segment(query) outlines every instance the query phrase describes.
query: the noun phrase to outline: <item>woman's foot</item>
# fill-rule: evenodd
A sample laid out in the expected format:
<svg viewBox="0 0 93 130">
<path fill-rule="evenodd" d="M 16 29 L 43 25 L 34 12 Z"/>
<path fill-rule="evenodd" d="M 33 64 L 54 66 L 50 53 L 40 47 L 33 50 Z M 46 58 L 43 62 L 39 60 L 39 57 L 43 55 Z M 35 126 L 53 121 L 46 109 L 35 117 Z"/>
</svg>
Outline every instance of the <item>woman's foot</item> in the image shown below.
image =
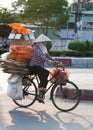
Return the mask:
<svg viewBox="0 0 93 130">
<path fill-rule="evenodd" d="M 46 90 L 46 88 L 41 87 L 39 88 L 38 101 L 41 102 L 44 100 L 45 96 L 44 94 Z"/>
<path fill-rule="evenodd" d="M 41 92 L 45 92 L 46 90 L 46 88 L 42 87 L 41 87 L 37 89 Z"/>
</svg>

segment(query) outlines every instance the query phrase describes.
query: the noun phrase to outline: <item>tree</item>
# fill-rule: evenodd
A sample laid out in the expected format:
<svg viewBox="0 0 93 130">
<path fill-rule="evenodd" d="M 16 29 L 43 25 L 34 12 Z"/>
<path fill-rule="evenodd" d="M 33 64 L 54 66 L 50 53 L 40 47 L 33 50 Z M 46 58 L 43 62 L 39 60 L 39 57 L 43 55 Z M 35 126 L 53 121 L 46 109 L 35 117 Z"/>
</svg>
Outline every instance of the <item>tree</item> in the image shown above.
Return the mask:
<svg viewBox="0 0 93 130">
<path fill-rule="evenodd" d="M 82 7 L 86 9 L 88 11 L 89 10 L 93 10 L 93 1 L 91 0 L 83 0 L 83 4 Z M 73 1 L 69 7 L 69 9 L 70 11 L 73 6 L 73 11 L 75 11 L 76 10 L 77 0 L 73 0 Z"/>
<path fill-rule="evenodd" d="M 0 37 L 4 38 L 8 38 L 9 34 L 11 31 L 11 27 L 10 27 L 6 24 L 1 24 L 0 27 Z"/>
<path fill-rule="evenodd" d="M 57 29 L 61 28 L 65 26 L 69 18 L 68 11 L 68 2 L 65 0 L 26 0 L 28 1 L 24 0 L 19 0 L 15 3 L 15 7 L 19 7 L 20 6 L 24 8 L 22 9 L 24 13 L 24 21 L 36 24 L 40 26 L 43 30 L 43 31 L 46 35 L 48 32 L 48 26 L 53 27 Z"/>
<path fill-rule="evenodd" d="M 16 22 L 14 21 L 19 22 L 21 21 L 21 20 L 19 16 L 19 14 L 9 11 L 5 8 L 1 8 L 0 11 L 0 23 L 7 24 L 11 23 L 12 22 Z"/>
<path fill-rule="evenodd" d="M 0 36 L 4 38 L 7 38 L 10 32 L 11 32 L 11 28 L 7 25 L 13 22 L 21 22 L 21 19 L 20 14 L 13 12 L 15 11 L 10 11 L 5 8 L 0 8 Z"/>
<path fill-rule="evenodd" d="M 83 7 L 86 8 L 87 12 L 89 10 L 93 10 L 93 1 L 91 0 L 85 0 L 84 4 L 83 2 Z"/>
</svg>

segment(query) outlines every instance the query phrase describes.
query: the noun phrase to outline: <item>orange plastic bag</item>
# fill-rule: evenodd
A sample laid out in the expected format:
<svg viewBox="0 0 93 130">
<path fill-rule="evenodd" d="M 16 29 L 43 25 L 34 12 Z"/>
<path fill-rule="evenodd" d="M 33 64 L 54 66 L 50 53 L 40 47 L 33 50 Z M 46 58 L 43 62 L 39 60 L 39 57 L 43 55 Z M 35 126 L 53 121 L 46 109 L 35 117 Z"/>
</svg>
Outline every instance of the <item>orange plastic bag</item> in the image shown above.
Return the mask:
<svg viewBox="0 0 93 130">
<path fill-rule="evenodd" d="M 18 62 L 26 62 L 30 60 L 32 56 L 32 51 L 33 51 L 31 46 L 29 45 L 13 45 L 9 48 L 11 48 L 10 53 L 10 55 L 11 59 L 12 59 Z"/>
<path fill-rule="evenodd" d="M 49 68 L 49 71 L 50 73 L 49 73 L 49 79 L 51 79 L 50 81 L 51 83 L 54 83 L 57 79 L 58 78 L 57 69 L 56 68 Z M 54 77 L 55 74 L 55 77 Z M 53 77 L 54 77 L 54 78 Z M 51 78 L 52 78 L 52 79 Z"/>
<path fill-rule="evenodd" d="M 25 35 L 31 32 L 32 31 L 22 26 L 21 24 L 17 23 L 12 23 L 8 25 L 12 28 L 12 32 L 10 33 L 16 33 L 14 34 L 18 33 L 21 34 L 21 33 Z"/>
<path fill-rule="evenodd" d="M 51 72 L 49 73 L 49 78 L 51 79 L 50 81 L 51 83 L 54 83 L 58 78 L 61 78 L 62 80 L 69 77 L 70 72 L 68 70 L 57 70 L 56 68 L 49 68 L 49 72 Z M 55 77 L 53 78 L 53 77 Z M 52 79 L 51 78 L 52 78 Z"/>
</svg>

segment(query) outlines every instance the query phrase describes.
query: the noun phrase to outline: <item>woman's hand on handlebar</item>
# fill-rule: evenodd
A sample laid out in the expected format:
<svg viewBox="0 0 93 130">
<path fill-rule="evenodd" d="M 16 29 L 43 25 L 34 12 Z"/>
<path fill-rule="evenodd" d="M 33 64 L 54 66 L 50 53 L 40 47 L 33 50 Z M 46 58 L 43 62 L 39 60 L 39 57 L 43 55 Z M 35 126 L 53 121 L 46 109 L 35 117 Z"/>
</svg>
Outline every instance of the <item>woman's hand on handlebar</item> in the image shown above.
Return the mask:
<svg viewBox="0 0 93 130">
<path fill-rule="evenodd" d="M 64 71 L 65 67 L 64 64 L 62 62 L 56 61 L 55 60 L 55 64 L 56 68 L 62 68 Z"/>
<path fill-rule="evenodd" d="M 63 67 L 64 66 L 63 63 L 55 60 L 49 60 L 47 61 L 57 67 Z"/>
<path fill-rule="evenodd" d="M 56 66 L 61 65 L 62 65 L 62 62 L 56 61 L 54 61 L 54 63 Z"/>
</svg>

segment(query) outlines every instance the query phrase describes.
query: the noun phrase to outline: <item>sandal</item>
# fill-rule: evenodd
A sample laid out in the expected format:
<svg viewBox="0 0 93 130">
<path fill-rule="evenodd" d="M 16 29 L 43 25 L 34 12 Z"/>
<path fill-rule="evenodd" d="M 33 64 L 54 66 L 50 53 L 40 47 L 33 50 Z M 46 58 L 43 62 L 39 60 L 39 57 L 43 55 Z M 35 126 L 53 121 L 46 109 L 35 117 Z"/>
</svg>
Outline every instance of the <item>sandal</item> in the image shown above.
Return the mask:
<svg viewBox="0 0 93 130">
<path fill-rule="evenodd" d="M 45 97 L 44 92 L 45 94 L 46 88 L 42 88 L 44 87 L 40 88 L 39 89 L 39 93 L 37 98 L 40 103 L 44 103 L 44 101 L 43 101 Z"/>
</svg>

